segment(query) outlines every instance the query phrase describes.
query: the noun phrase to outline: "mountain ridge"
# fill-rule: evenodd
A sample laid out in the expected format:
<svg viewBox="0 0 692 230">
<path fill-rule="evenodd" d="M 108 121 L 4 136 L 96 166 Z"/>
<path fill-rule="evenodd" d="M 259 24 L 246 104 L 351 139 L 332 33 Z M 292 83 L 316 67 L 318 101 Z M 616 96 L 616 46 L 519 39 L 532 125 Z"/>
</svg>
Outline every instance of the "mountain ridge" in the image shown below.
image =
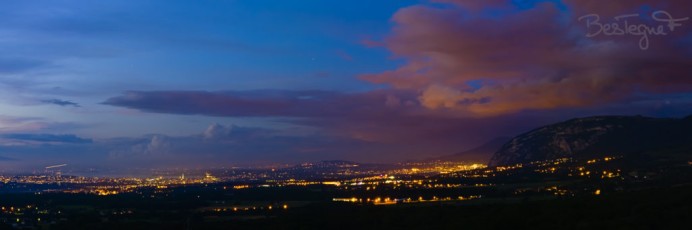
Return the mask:
<svg viewBox="0 0 692 230">
<path fill-rule="evenodd" d="M 621 155 L 640 154 L 671 149 L 692 149 L 692 116 L 681 118 L 656 118 L 640 116 L 592 116 L 594 117 L 576 118 L 553 124 L 540 127 L 514 137 L 495 152 L 489 162 L 489 166 L 507 165 L 567 157 L 576 157 L 576 158 L 607 155 Z"/>
</svg>

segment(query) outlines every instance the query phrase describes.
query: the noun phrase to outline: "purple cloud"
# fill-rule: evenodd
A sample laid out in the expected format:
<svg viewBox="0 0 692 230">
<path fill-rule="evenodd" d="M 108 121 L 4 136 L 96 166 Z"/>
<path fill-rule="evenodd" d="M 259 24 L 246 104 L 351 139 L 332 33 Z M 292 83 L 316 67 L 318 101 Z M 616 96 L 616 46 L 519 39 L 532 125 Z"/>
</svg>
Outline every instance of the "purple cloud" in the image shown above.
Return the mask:
<svg viewBox="0 0 692 230">
<path fill-rule="evenodd" d="M 665 36 L 651 37 L 649 50 L 640 50 L 637 36 L 612 36 L 586 37 L 587 27 L 577 18 L 586 13 L 602 13 L 603 21 L 621 14 L 636 13 L 650 1 L 614 1 L 606 3 L 599 1 L 567 1 L 565 11 L 552 3 L 541 3 L 527 9 L 520 9 L 514 6 L 512 1 L 492 1 L 491 5 L 483 1 L 467 1 L 445 0 L 452 5 L 417 5 L 401 9 L 391 18 L 395 24 L 389 36 L 384 39 L 385 47 L 407 63 L 396 69 L 379 73 L 362 75 L 362 79 L 374 83 L 387 85 L 397 89 L 419 91 L 419 103 L 432 110 L 445 109 L 482 116 L 496 116 L 530 110 L 545 110 L 595 107 L 638 100 L 640 95 L 685 93 L 692 90 L 692 78 L 688 77 L 692 67 L 692 50 L 688 40 L 692 34 L 692 25 L 683 25 Z M 661 1 L 650 5 L 655 10 L 669 10 L 677 19 L 691 16 L 689 1 Z M 648 10 L 630 22 L 667 26 L 667 23 L 646 21 L 652 10 Z M 489 7 L 506 9 L 503 14 L 493 15 L 482 9 Z"/>
<path fill-rule="evenodd" d="M 41 100 L 41 102 L 48 104 L 52 104 L 62 106 L 66 106 L 81 107 L 79 104 L 71 101 L 56 99 L 49 99 L 47 100 Z"/>
<path fill-rule="evenodd" d="M 368 116 L 374 113 L 377 114 L 396 113 L 406 108 L 412 108 L 416 106 L 415 99 L 411 93 L 403 91 L 375 91 L 364 93 L 343 93 L 332 91 L 306 90 L 302 91 L 282 90 L 255 90 L 253 91 L 232 91 L 218 92 L 196 91 L 130 91 L 121 96 L 109 98 L 102 104 L 132 108 L 150 112 L 185 114 L 199 114 L 215 116 L 260 117 L 280 116 L 285 117 L 332 117 L 355 116 Z"/>
<path fill-rule="evenodd" d="M 91 139 L 82 138 L 72 134 L 62 134 L 58 135 L 54 134 L 41 134 L 19 133 L 14 133 L 10 134 L 0 134 L 0 138 L 13 141 L 18 141 L 38 143 L 59 143 L 72 144 L 79 144 L 92 143 Z"/>
</svg>

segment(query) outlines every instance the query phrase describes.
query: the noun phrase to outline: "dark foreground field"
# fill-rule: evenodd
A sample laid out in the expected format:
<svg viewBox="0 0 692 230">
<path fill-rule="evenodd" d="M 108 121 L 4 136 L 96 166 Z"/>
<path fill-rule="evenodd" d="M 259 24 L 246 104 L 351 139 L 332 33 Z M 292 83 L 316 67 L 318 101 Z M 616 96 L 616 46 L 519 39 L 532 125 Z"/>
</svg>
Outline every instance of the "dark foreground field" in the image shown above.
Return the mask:
<svg viewBox="0 0 692 230">
<path fill-rule="evenodd" d="M 221 212 L 209 211 L 207 203 L 188 200 L 157 202 L 149 202 L 133 197 L 118 198 L 115 203 L 111 197 L 106 203 L 101 203 L 102 198 L 82 195 L 65 195 L 62 201 L 53 197 L 48 201 L 35 201 L 60 210 L 61 215 L 53 217 L 54 223 L 42 222 L 36 223 L 37 229 L 240 229 L 509 229 L 513 228 L 550 229 L 689 229 L 692 223 L 692 185 L 663 188 L 598 195 L 542 199 L 538 198 L 479 200 L 450 202 L 392 205 L 388 206 L 358 205 L 324 202 L 305 202 L 301 205 L 284 209 L 280 206 L 273 209 L 241 212 Z M 5 214 L 0 229 L 12 229 L 13 217 L 8 219 Z M 22 195 L 23 198 L 5 195 L 3 197 L 18 200 L 31 201 L 31 194 Z"/>
<path fill-rule="evenodd" d="M 251 228 L 282 229 L 514 229 L 518 228 L 525 229 L 689 229 L 692 223 L 692 187 L 661 189 L 608 195 L 537 201 L 507 201 L 503 203 L 487 204 L 444 204 L 401 206 L 359 206 L 319 204 L 291 211 L 277 217 L 258 220 L 236 221 L 214 224 L 204 224 L 204 229 Z"/>
</svg>

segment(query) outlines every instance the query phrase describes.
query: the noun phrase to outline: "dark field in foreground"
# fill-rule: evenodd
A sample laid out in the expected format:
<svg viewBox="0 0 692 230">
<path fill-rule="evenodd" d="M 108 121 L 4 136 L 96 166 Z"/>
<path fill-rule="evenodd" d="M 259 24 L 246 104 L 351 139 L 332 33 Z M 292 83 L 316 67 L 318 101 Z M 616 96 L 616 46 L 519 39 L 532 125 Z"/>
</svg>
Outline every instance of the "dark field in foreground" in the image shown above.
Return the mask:
<svg viewBox="0 0 692 230">
<path fill-rule="evenodd" d="M 488 228 L 493 229 L 531 228 L 550 229 L 688 229 L 692 221 L 692 187 L 688 186 L 683 188 L 659 189 L 609 195 L 532 201 L 526 200 L 516 202 L 509 201 L 492 204 L 442 204 L 399 206 L 359 206 L 324 204 L 315 205 L 291 211 L 279 216 L 260 220 L 232 221 L 217 225 L 213 224 L 203 225 L 207 229 L 233 227 L 245 228 L 290 229 L 480 229 Z"/>
<path fill-rule="evenodd" d="M 134 196 L 123 199 L 117 204 L 105 204 L 65 206 L 61 204 L 65 219 L 54 224 L 39 225 L 39 229 L 500 229 L 521 228 L 544 229 L 687 229 L 692 223 L 692 185 L 669 188 L 661 188 L 599 195 L 556 198 L 535 198 L 459 201 L 432 203 L 404 204 L 385 206 L 348 204 L 325 202 L 311 202 L 286 209 L 279 206 L 270 211 L 266 209 L 246 212 L 223 212 L 203 211 L 201 203 L 182 201 L 178 203 L 155 203 L 140 205 L 140 200 Z M 126 214 L 118 217 L 110 215 L 105 219 L 103 213 L 115 210 L 107 206 L 132 207 L 133 214 Z M 65 195 L 68 200 L 72 199 L 77 204 L 83 199 L 98 203 L 99 198 L 80 195 Z M 11 224 L 0 224 L 0 229 L 11 229 Z M 31 199 L 30 194 L 25 194 L 27 199 Z"/>
</svg>

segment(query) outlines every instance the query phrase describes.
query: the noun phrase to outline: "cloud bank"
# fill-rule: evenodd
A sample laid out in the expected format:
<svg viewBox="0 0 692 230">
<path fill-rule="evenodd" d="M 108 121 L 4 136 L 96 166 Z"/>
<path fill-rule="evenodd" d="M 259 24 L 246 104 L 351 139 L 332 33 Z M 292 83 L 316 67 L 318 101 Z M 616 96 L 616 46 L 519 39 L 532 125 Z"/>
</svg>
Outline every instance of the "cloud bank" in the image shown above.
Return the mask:
<svg viewBox="0 0 692 230">
<path fill-rule="evenodd" d="M 66 106 L 81 107 L 79 104 L 71 101 L 56 99 L 50 99 L 48 100 L 41 100 L 41 102 L 48 104 L 52 104 L 62 106 Z"/>
</svg>

